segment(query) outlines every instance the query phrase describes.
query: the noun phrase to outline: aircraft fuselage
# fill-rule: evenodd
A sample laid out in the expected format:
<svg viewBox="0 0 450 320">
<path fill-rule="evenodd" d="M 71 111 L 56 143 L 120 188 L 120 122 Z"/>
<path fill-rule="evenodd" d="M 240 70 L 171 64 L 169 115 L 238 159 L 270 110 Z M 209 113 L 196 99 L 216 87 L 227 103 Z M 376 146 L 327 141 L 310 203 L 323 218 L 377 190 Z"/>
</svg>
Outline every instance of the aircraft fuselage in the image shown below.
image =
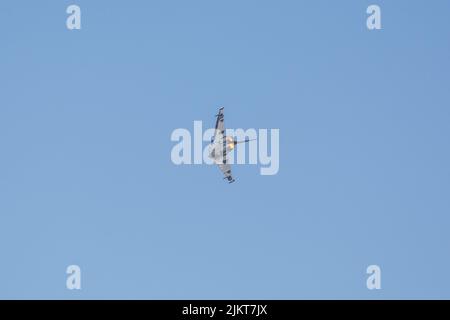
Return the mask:
<svg viewBox="0 0 450 320">
<path fill-rule="evenodd" d="M 235 142 L 233 138 L 229 136 L 222 136 L 218 135 L 214 141 L 210 144 L 209 149 L 209 157 L 214 160 L 215 163 L 223 163 L 223 161 L 226 157 L 226 153 L 227 154 L 235 148 Z M 224 152 L 225 149 L 225 154 Z"/>
</svg>

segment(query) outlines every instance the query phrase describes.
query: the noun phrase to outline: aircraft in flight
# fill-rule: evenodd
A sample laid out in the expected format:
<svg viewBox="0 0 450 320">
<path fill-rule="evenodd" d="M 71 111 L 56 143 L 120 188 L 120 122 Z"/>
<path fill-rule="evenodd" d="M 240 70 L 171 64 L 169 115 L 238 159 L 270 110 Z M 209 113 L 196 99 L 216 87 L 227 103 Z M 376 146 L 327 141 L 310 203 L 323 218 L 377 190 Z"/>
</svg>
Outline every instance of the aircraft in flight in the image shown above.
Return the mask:
<svg viewBox="0 0 450 320">
<path fill-rule="evenodd" d="M 224 107 L 221 107 L 217 115 L 216 114 L 217 120 L 216 118 L 215 132 L 210 144 L 209 149 L 209 157 L 217 164 L 224 175 L 224 179 L 227 179 L 230 184 L 236 180 L 232 177 L 231 170 L 231 164 L 227 160 L 227 154 L 233 150 L 238 143 L 243 143 L 251 141 L 249 138 L 243 141 L 238 141 L 232 137 L 225 135 L 224 118 Z"/>
</svg>

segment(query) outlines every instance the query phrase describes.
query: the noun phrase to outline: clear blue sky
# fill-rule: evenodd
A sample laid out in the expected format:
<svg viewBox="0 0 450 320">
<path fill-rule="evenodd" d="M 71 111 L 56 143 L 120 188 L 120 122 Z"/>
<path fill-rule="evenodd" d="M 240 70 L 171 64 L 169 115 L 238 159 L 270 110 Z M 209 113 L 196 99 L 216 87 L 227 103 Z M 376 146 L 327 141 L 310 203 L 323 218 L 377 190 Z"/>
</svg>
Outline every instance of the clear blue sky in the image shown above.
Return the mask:
<svg viewBox="0 0 450 320">
<path fill-rule="evenodd" d="M 450 89 L 450 1 L 193 1 L 0 1 L 0 298 L 102 298 L 147 299 L 247 298 L 262 299 L 343 298 L 450 298 Z M 192 128 L 194 119 L 213 125 L 218 106 L 225 106 L 226 125 L 233 128 L 280 128 L 280 172 L 274 176 L 260 176 L 258 166 L 235 166 L 236 184 L 224 183 L 217 168 L 209 166 L 174 166 L 170 160 L 170 134 L 174 128 Z M 383 30 L 372 32 L 366 29 L 366 7 L 373 3 L 381 5 Z M 382 290 L 370 292 L 366 287 L 366 266 L 377 263 L 382 268 Z M 65 286 L 67 265 L 78 264 L 82 270 L 82 291 L 68 291 Z M 82 31 L 66 30 L 66 6 L 75 3 L 82 8 Z"/>
</svg>

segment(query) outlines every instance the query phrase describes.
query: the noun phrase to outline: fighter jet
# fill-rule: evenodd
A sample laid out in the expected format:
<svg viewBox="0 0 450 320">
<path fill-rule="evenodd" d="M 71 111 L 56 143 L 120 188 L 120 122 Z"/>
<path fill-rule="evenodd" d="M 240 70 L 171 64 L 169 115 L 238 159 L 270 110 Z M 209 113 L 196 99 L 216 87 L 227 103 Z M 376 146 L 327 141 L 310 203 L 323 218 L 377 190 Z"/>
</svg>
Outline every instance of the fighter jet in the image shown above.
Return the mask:
<svg viewBox="0 0 450 320">
<path fill-rule="evenodd" d="M 238 141 L 232 137 L 225 135 L 224 120 L 224 107 L 221 107 L 218 112 L 215 127 L 215 132 L 210 144 L 209 149 L 209 156 L 220 169 L 229 183 L 236 181 L 232 176 L 231 171 L 231 166 L 227 159 L 227 154 L 234 149 L 236 144 L 248 142 L 252 140 L 247 139 L 243 141 Z"/>
</svg>

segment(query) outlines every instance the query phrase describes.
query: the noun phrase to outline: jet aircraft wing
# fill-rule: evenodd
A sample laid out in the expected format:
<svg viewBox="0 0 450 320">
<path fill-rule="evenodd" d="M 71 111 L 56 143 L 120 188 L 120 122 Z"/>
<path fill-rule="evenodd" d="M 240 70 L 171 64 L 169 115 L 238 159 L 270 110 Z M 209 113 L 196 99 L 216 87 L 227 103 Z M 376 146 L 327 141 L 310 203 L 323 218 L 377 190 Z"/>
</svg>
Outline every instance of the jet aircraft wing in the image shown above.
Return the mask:
<svg viewBox="0 0 450 320">
<path fill-rule="evenodd" d="M 220 169 L 224 175 L 225 176 L 224 179 L 227 179 L 229 183 L 231 183 L 235 181 L 233 177 L 232 178 L 231 169 L 231 165 L 225 161 L 223 162 L 225 163 L 218 163 L 218 165 Z"/>
<path fill-rule="evenodd" d="M 217 119 L 216 120 L 215 131 L 214 135 L 213 142 L 218 145 L 222 148 L 222 152 L 221 156 L 216 160 L 216 164 L 217 164 L 224 175 L 224 179 L 227 179 L 230 184 L 235 181 L 231 173 L 231 165 L 227 161 L 227 154 L 225 134 L 224 117 L 224 107 L 221 107 L 217 115 L 216 114 Z"/>
<path fill-rule="evenodd" d="M 217 117 L 216 121 L 214 137 L 214 141 L 219 136 L 223 137 L 225 135 L 224 118 L 224 107 L 221 107 L 219 110 L 218 114 L 215 116 Z"/>
</svg>

